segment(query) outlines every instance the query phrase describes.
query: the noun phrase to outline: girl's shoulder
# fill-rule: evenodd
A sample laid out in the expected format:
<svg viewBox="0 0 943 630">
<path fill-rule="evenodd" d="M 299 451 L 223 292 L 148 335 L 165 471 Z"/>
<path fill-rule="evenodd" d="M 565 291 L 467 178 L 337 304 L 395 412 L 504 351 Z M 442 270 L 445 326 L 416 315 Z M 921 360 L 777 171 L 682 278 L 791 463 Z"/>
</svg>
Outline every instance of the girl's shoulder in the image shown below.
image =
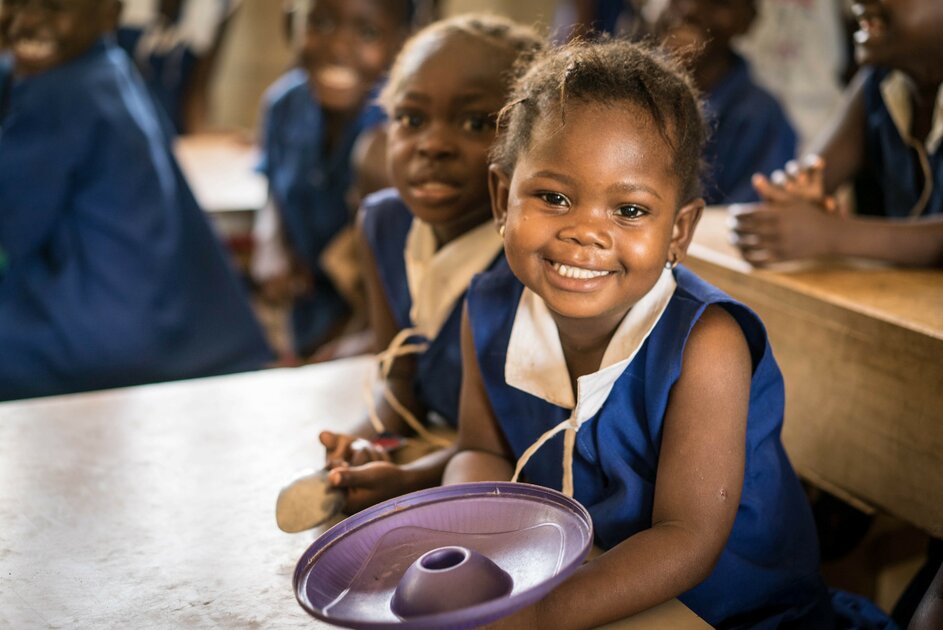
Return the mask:
<svg viewBox="0 0 943 630">
<path fill-rule="evenodd" d="M 367 195 L 363 200 L 358 215 L 358 225 L 370 245 L 374 248 L 395 243 L 397 248 L 402 252 L 406 236 L 413 220 L 413 216 L 395 188 L 387 188 Z"/>
<path fill-rule="evenodd" d="M 292 68 L 283 74 L 266 90 L 263 98 L 264 106 L 268 109 L 276 109 L 289 101 L 305 97 L 309 98 L 308 76 L 307 72 L 300 68 Z"/>
<path fill-rule="evenodd" d="M 766 329 L 760 317 L 749 307 L 702 279 L 691 271 L 682 266 L 676 269 L 677 288 L 663 319 L 672 324 L 670 334 L 681 340 L 679 351 L 683 349 L 697 326 L 699 335 L 711 336 L 715 334 L 735 340 L 738 336 L 735 325 L 746 340 L 755 365 L 759 362 L 766 351 L 768 343 Z"/>
</svg>

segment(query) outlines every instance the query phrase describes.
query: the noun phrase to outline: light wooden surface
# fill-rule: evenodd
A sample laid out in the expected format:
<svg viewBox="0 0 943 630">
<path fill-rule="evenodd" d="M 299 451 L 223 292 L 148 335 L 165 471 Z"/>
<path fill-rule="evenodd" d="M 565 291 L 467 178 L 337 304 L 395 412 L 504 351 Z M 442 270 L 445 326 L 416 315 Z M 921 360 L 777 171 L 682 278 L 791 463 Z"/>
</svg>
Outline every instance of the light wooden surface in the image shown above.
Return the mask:
<svg viewBox="0 0 943 630">
<path fill-rule="evenodd" d="M 267 185 L 265 177 L 254 170 L 258 159 L 258 151 L 248 140 L 233 134 L 220 133 L 187 135 L 180 136 L 175 143 L 175 154 L 197 200 L 225 236 L 241 233 L 251 227 L 254 213 L 265 204 L 267 193 Z"/>
<path fill-rule="evenodd" d="M 706 280 L 755 309 L 767 326 L 774 353 L 784 373 L 787 398 L 783 440 L 796 469 L 810 481 L 863 507 L 879 508 L 936 536 L 943 536 L 943 271 L 895 268 L 857 261 L 836 261 L 814 265 L 781 266 L 774 270 L 752 269 L 727 241 L 726 213 L 720 209 L 707 209 L 698 226 L 686 265 Z"/>
<path fill-rule="evenodd" d="M 0 628 L 296 628 L 329 627 L 308 616 L 294 600 L 291 581 L 296 561 L 321 530 L 287 535 L 276 528 L 273 508 L 279 488 L 299 469 L 319 465 L 324 457 L 316 438 L 320 429 L 349 427 L 365 413 L 360 391 L 372 361 L 358 358 L 318 365 L 0 404 Z M 672 601 L 641 616 L 608 627 L 612 628 L 703 628 L 707 626 L 680 602 Z"/>
</svg>

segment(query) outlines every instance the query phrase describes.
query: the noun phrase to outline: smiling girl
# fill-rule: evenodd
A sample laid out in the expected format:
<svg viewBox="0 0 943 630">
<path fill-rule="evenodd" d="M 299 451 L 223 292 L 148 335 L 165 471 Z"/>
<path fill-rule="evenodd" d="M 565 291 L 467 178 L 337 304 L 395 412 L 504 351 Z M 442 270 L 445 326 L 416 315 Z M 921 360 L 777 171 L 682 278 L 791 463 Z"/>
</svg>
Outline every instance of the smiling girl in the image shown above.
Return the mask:
<svg viewBox="0 0 943 630">
<path fill-rule="evenodd" d="M 720 627 L 830 627 L 831 612 L 817 566 L 817 544 L 810 510 L 779 439 L 784 407 L 783 382 L 760 320 L 752 311 L 680 267 L 704 204 L 699 191 L 699 164 L 706 133 L 690 79 L 654 53 L 623 41 L 572 45 L 550 52 L 524 75 L 503 115 L 490 176 L 494 217 L 504 237 L 507 263 L 475 279 L 469 289 L 463 329 L 463 385 L 458 450 L 446 469 L 444 482 L 518 479 L 560 489 L 585 504 L 593 519 L 596 542 L 604 551 L 542 601 L 505 621 L 508 627 L 595 627 L 676 597 L 711 624 Z"/>
</svg>

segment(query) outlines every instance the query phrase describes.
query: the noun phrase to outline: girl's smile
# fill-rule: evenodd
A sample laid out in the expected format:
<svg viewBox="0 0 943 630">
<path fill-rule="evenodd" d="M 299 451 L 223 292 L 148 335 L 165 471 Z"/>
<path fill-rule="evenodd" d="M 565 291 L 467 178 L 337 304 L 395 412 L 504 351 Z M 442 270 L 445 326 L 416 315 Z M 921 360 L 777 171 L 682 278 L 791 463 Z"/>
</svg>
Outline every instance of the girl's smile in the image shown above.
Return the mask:
<svg viewBox="0 0 943 630">
<path fill-rule="evenodd" d="M 521 152 L 510 179 L 495 167 L 491 170 L 496 219 L 505 225 L 505 247 L 509 265 L 522 282 L 544 300 L 560 326 L 566 320 L 579 320 L 581 328 L 613 331 L 631 307 L 655 285 L 667 263 L 681 259 L 700 207 L 700 199 L 678 210 L 680 183 L 673 169 L 672 151 L 645 110 L 629 102 L 610 106 L 570 102 L 562 127 L 559 110 L 546 113 L 536 122 L 530 146 Z"/>
</svg>

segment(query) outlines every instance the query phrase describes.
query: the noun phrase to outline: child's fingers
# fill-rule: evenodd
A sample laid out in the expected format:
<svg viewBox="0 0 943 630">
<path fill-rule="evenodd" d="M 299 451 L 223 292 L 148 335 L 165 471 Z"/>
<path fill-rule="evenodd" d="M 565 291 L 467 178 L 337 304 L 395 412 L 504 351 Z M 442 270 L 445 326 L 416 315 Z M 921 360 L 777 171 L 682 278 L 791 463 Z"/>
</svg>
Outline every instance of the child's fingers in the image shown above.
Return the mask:
<svg viewBox="0 0 943 630">
<path fill-rule="evenodd" d="M 342 434 L 338 434 L 328 431 L 324 431 L 319 434 L 319 439 L 326 450 L 326 462 L 328 467 L 339 465 L 340 463 L 349 461 L 351 456 L 351 449 L 352 445 L 358 438 L 351 436 Z"/>
<path fill-rule="evenodd" d="M 333 468 L 328 475 L 328 479 L 332 486 L 340 488 L 356 488 L 371 489 L 383 484 L 391 475 L 391 464 L 384 462 L 372 462 L 358 466 L 342 466 Z"/>
<path fill-rule="evenodd" d="M 759 197 L 765 201 L 769 202 L 786 201 L 792 199 L 792 196 L 781 186 L 770 180 L 775 176 L 777 172 L 782 174 L 781 170 L 773 173 L 770 179 L 759 173 L 753 175 L 751 182 Z"/>
</svg>

